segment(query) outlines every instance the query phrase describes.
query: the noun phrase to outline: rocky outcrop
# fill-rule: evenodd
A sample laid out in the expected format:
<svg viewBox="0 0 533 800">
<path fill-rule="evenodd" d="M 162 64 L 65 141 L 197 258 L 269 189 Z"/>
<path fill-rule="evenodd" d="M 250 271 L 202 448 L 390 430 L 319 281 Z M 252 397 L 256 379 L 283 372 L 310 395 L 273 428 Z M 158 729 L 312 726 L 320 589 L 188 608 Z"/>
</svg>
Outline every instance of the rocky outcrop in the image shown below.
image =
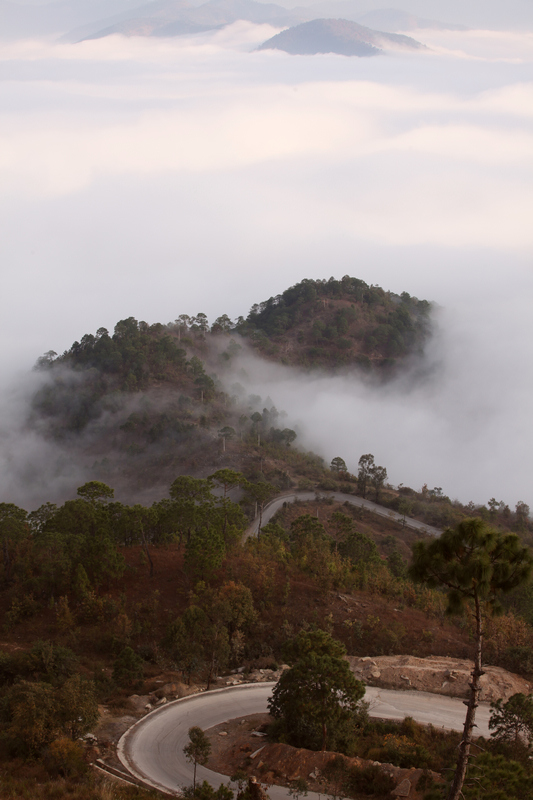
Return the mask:
<svg viewBox="0 0 533 800">
<path fill-rule="evenodd" d="M 230 686 L 234 686 L 252 682 L 252 683 L 278 681 L 284 670 L 289 669 L 289 666 L 285 664 L 275 670 L 269 669 L 269 668 L 253 670 L 251 673 L 245 673 L 241 671 L 238 671 L 227 678 L 222 679 L 223 685 Z"/>
<path fill-rule="evenodd" d="M 420 658 L 413 656 L 381 656 L 372 658 L 347 657 L 351 668 L 355 676 L 366 684 L 391 689 L 409 689 L 463 698 L 468 697 L 470 676 L 473 668 L 473 661 L 441 657 Z M 485 702 L 493 702 L 500 698 L 506 700 L 514 694 L 520 692 L 529 695 L 532 686 L 521 677 L 498 667 L 484 666 L 485 673 L 481 679 L 481 700 Z"/>
</svg>

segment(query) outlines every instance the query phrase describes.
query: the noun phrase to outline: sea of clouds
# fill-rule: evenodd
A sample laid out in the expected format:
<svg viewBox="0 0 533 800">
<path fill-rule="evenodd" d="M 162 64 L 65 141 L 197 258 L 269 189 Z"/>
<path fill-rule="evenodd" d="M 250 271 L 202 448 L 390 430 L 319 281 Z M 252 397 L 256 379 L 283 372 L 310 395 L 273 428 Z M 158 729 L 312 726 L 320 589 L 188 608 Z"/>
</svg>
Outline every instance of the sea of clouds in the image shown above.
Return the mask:
<svg viewBox="0 0 533 800">
<path fill-rule="evenodd" d="M 396 292 L 406 292 L 438 303 L 438 332 L 427 352 L 432 374 L 422 381 L 407 377 L 378 392 L 349 375 L 333 379 L 278 370 L 260 373 L 250 367 L 250 384 L 287 411 L 301 430 L 300 442 L 329 459 L 340 454 L 353 470 L 361 453 L 372 452 L 394 483 L 437 486 L 464 501 L 486 502 L 492 495 L 511 503 L 533 501 L 531 453 L 533 377 L 532 297 L 533 33 L 518 30 L 420 31 L 414 35 L 430 49 L 423 52 L 396 52 L 368 59 L 326 55 L 304 57 L 254 49 L 278 30 L 241 21 L 217 32 L 167 39 L 110 37 L 71 45 L 51 38 L 4 41 L 0 56 L 0 195 L 3 308 L 0 326 L 0 472 L 3 500 L 34 503 L 28 464 L 39 464 L 40 498 L 48 491 L 58 500 L 68 492 L 68 480 L 47 484 L 48 445 L 23 431 L 27 373 L 38 356 L 49 348 L 61 353 L 84 334 L 128 316 L 165 323 L 183 313 L 245 315 L 250 306 L 303 279 L 352 275 Z"/>
</svg>

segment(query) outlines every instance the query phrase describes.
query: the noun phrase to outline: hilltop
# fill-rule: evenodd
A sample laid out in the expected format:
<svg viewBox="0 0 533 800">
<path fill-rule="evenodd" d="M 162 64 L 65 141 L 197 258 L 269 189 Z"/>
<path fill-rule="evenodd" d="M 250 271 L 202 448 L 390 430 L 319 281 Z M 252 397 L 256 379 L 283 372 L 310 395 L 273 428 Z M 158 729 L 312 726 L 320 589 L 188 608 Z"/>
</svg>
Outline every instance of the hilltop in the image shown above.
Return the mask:
<svg viewBox="0 0 533 800">
<path fill-rule="evenodd" d="M 278 488 L 287 488 L 308 475 L 310 462 L 321 468 L 319 458 L 298 452 L 294 425 L 269 397 L 263 398 L 247 390 L 246 368 L 253 364 L 270 363 L 307 370 L 358 372 L 362 380 L 383 382 L 422 360 L 425 343 L 431 335 L 431 304 L 404 293 L 400 296 L 348 276 L 339 281 L 306 280 L 257 305 L 234 322 L 225 314 L 210 324 L 205 314 L 179 316 L 173 323 L 152 325 L 129 318 L 118 322 L 112 334 L 100 327 L 95 334 L 85 334 L 60 356 L 51 350 L 37 361 L 44 383 L 33 398 L 29 427 L 59 446 L 65 456 L 96 478 L 112 483 L 121 496 L 151 499 L 178 474 L 207 474 L 222 465 L 253 474 L 270 447 Z"/>
<path fill-rule="evenodd" d="M 280 294 L 252 307 L 246 321 L 240 319 L 236 330 L 248 339 L 261 354 L 285 364 L 314 368 L 318 366 L 328 369 L 344 366 L 374 372 L 390 370 L 410 356 L 420 356 L 431 331 L 431 304 L 425 300 L 419 300 L 405 292 L 399 296 L 376 286 L 370 286 L 361 280 L 347 276 L 340 280 L 319 281 L 305 280 Z"/>
<path fill-rule="evenodd" d="M 377 55 L 391 49 L 405 49 L 414 50 L 427 49 L 424 45 L 409 36 L 372 30 L 355 22 L 344 19 L 317 19 L 294 26 L 272 37 L 260 46 L 258 50 L 273 49 L 282 50 L 294 55 L 310 55 L 322 53 L 334 53 L 347 56 L 368 56 Z"/>
</svg>

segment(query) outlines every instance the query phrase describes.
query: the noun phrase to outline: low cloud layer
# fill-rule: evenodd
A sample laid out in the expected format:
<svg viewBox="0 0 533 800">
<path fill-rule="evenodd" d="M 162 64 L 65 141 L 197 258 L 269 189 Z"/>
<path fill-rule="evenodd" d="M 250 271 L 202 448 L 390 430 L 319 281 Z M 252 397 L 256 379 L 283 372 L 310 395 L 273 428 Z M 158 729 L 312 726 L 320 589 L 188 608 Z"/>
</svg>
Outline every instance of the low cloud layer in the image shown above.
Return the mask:
<svg viewBox="0 0 533 800">
<path fill-rule="evenodd" d="M 436 485 L 464 500 L 503 495 L 508 502 L 524 499 L 531 481 L 528 405 L 531 397 L 531 287 L 533 137 L 531 133 L 533 37 L 529 32 L 419 32 L 430 52 L 360 59 L 337 56 L 294 57 L 278 52 L 253 52 L 255 46 L 277 31 L 272 27 L 238 23 L 218 32 L 166 40 L 110 38 L 73 45 L 41 40 L 10 42 L 0 54 L 0 209 L 4 224 L 0 237 L 6 305 L 1 322 L 4 395 L 16 369 L 25 369 L 46 349 L 60 352 L 85 333 L 129 316 L 166 323 L 181 313 L 246 314 L 250 306 L 306 277 L 353 276 L 435 301 L 443 307 L 434 378 L 420 389 L 398 385 L 382 396 L 348 378 L 313 382 L 314 403 L 301 413 L 301 386 L 309 397 L 308 378 L 271 377 L 281 405 L 302 422 L 305 442 L 329 458 L 339 454 L 351 463 L 363 452 L 373 452 L 395 482 Z M 6 411 L 2 421 L 5 465 L 18 448 L 17 419 Z"/>
<path fill-rule="evenodd" d="M 27 426 L 32 397 L 43 383 L 43 376 L 35 373 L 13 375 L 8 386 L 4 385 L 0 398 L 0 502 L 14 503 L 31 511 L 45 502 L 57 502 L 75 496 L 75 489 L 84 482 L 86 473 L 69 450 L 68 444 L 63 448 L 43 437 L 37 428 Z"/>
<path fill-rule="evenodd" d="M 436 313 L 437 328 L 422 364 L 417 363 L 390 384 L 376 385 L 347 374 L 333 378 L 247 360 L 243 365 L 249 380 L 246 388 L 264 398 L 269 395 L 274 403 L 288 412 L 290 423 L 299 429 L 299 444 L 321 454 L 328 464 L 335 455 L 344 458 L 349 470 L 356 473 L 358 460 L 363 453 L 372 452 L 377 462 L 387 468 L 390 481 L 420 489 L 424 483 L 442 488 L 445 494 L 465 502 L 485 503 L 493 496 L 514 506 L 518 500 L 531 501 L 532 470 L 528 455 L 531 445 L 530 413 L 533 379 L 530 367 L 533 357 L 533 342 L 524 335 L 522 319 L 528 313 L 533 281 L 527 278 L 520 286 L 524 296 L 511 302 L 502 302 L 481 287 L 476 295 L 466 292 L 452 309 L 441 309 Z"/>
</svg>

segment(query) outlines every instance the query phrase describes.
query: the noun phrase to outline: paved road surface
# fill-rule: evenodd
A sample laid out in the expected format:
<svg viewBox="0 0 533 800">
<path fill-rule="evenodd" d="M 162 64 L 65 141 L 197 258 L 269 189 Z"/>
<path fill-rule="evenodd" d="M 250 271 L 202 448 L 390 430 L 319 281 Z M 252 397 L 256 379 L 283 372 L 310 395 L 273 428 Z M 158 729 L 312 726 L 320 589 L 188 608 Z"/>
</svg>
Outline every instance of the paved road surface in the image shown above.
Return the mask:
<svg viewBox="0 0 533 800">
<path fill-rule="evenodd" d="M 422 531 L 435 536 L 440 536 L 442 531 L 417 520 L 406 517 L 392 510 L 377 504 L 367 499 L 349 494 L 338 492 L 323 492 L 320 496 L 332 497 L 339 502 L 348 502 L 358 507 L 365 508 L 379 515 L 396 521 L 412 529 Z M 304 500 L 315 500 L 317 492 L 313 491 L 294 491 L 281 494 L 265 506 L 262 517 L 262 525 L 266 524 L 282 506 L 286 502 L 293 502 L 297 499 Z M 257 535 L 259 524 L 259 517 L 256 517 L 245 533 L 245 538 L 251 535 Z"/>
<path fill-rule="evenodd" d="M 230 719 L 265 711 L 274 683 L 263 683 L 227 688 L 199 694 L 171 703 L 149 714 L 126 732 L 119 742 L 118 751 L 120 760 L 132 774 L 154 787 L 172 793 L 178 793 L 180 787 L 192 785 L 193 767 L 184 759 L 183 748 L 188 742 L 188 728 L 197 725 L 204 730 Z M 401 692 L 368 687 L 365 698 L 370 701 L 371 716 L 400 720 L 408 715 L 423 723 L 432 723 L 435 727 L 462 730 L 466 708 L 460 699 L 412 691 Z M 222 783 L 228 782 L 228 778 L 198 765 L 197 780 L 206 780 L 216 788 Z M 478 733 L 488 736 L 489 705 L 481 704 L 477 711 Z M 288 789 L 272 786 L 267 790 L 272 800 L 287 800 Z M 310 792 L 308 796 L 309 800 L 318 800 L 318 795 Z M 258 738 L 258 750 L 262 745 L 262 739 Z"/>
</svg>

